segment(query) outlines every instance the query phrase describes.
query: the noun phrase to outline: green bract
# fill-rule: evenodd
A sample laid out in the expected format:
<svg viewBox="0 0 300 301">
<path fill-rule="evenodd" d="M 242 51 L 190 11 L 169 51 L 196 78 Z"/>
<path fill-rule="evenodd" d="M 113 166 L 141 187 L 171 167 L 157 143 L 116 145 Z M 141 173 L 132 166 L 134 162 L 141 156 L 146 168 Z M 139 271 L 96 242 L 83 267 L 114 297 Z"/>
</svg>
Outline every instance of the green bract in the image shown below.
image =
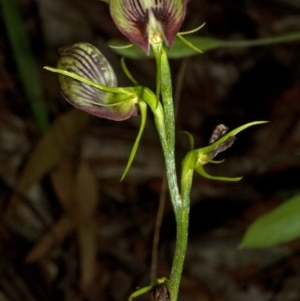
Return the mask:
<svg viewBox="0 0 300 301">
<path fill-rule="evenodd" d="M 143 51 L 149 54 L 150 48 L 150 43 L 155 43 L 164 40 L 168 47 L 171 47 L 175 39 L 177 33 L 184 19 L 186 11 L 186 0 L 110 0 L 109 2 L 111 15 L 116 25 L 119 29 L 130 41 L 143 49 Z"/>
<path fill-rule="evenodd" d="M 61 91 L 66 100 L 74 106 L 89 113 L 98 117 L 120 121 L 129 118 L 132 114 L 136 114 L 136 110 L 137 96 L 134 90 L 118 88 L 108 89 L 106 88 L 118 86 L 116 76 L 110 64 L 101 52 L 93 45 L 86 43 L 79 43 L 71 46 L 59 49 L 60 57 L 57 68 L 66 72 L 63 74 L 59 73 L 58 77 Z M 71 77 L 70 74 L 77 75 Z"/>
</svg>

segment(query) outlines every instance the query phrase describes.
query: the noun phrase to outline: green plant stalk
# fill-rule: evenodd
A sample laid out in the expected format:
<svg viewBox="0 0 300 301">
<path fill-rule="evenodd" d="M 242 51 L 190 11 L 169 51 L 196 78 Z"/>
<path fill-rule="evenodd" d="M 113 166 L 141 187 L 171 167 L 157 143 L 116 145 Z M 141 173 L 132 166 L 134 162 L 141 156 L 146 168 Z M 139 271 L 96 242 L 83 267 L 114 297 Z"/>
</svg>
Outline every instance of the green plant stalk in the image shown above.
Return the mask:
<svg viewBox="0 0 300 301">
<path fill-rule="evenodd" d="M 175 140 L 175 120 L 173 99 L 172 90 L 172 86 L 171 73 L 168 60 L 166 49 L 164 44 L 159 43 L 159 44 L 153 46 L 153 50 L 156 61 L 157 69 L 157 74 L 160 78 L 156 79 L 159 86 L 158 88 L 161 93 L 163 106 L 164 107 L 165 123 L 167 137 L 168 143 L 170 150 L 174 150 Z"/>
<path fill-rule="evenodd" d="M 0 8 L 2 8 L 2 15 L 7 31 L 11 47 L 16 63 L 21 81 L 26 97 L 29 102 L 32 114 L 36 127 L 40 134 L 45 131 L 49 124 L 49 117 L 43 94 L 41 81 L 37 69 L 36 63 L 31 52 L 27 35 L 20 14 L 19 10 L 15 1 L 0 0 Z"/>
<path fill-rule="evenodd" d="M 181 278 L 186 252 L 188 240 L 189 213 L 190 211 L 190 191 L 191 193 L 193 174 L 194 170 L 191 168 L 189 168 L 189 164 L 183 164 L 186 162 L 183 162 L 182 167 L 183 168 L 181 178 L 181 194 L 182 206 L 180 209 L 176 220 L 177 224 L 177 230 L 175 250 L 171 273 L 169 283 L 171 296 L 171 300 L 176 301 L 178 295 Z"/>
<path fill-rule="evenodd" d="M 175 164 L 174 151 L 170 153 L 165 128 L 165 124 L 163 116 L 155 114 L 154 119 L 158 132 L 162 146 L 165 159 L 167 174 L 167 179 L 170 192 L 171 201 L 174 209 L 176 221 L 176 237 L 175 248 L 170 278 L 167 282 L 167 284 L 171 297 L 171 301 L 176 301 L 177 299 L 186 252 L 188 239 L 189 204 L 189 198 L 191 187 L 191 185 L 181 186 L 185 188 L 183 202 L 182 202 L 178 191 L 177 178 L 175 171 Z M 174 205 L 174 198 L 176 198 L 180 205 Z M 175 190 L 172 189 L 175 185 Z"/>
<path fill-rule="evenodd" d="M 172 87 L 171 74 L 166 50 L 164 45 L 160 44 L 158 46 L 154 45 L 153 48 L 157 65 L 158 72 L 156 73 L 161 77 L 156 81 L 161 85 L 160 89 L 162 98 L 163 109 L 164 113 L 164 123 L 166 135 L 166 146 L 162 143 L 165 159 L 168 184 L 170 192 L 172 204 L 174 207 L 175 214 L 181 207 L 181 201 L 178 186 L 176 170 L 175 157 L 175 119 L 173 99 L 172 92 Z"/>
<path fill-rule="evenodd" d="M 171 301 L 176 301 L 177 299 L 180 283 L 187 246 L 188 234 L 189 202 L 183 203 L 179 192 L 176 169 L 175 158 L 175 121 L 174 106 L 172 92 L 172 84 L 170 68 L 165 46 L 160 43 L 158 47 L 153 47 L 158 70 L 157 74 L 161 77 L 156 80 L 160 84 L 160 88 L 164 113 L 164 121 L 165 133 L 163 136 L 159 128 L 164 126 L 162 125 L 157 126 L 161 141 L 165 159 L 167 179 L 171 200 L 174 210 L 176 222 L 176 238 L 174 256 L 171 271 L 170 278 L 167 282 L 171 297 Z M 185 191 L 185 195 L 189 195 L 190 191 Z"/>
<path fill-rule="evenodd" d="M 171 301 L 176 301 L 178 295 L 181 279 L 186 252 L 188 240 L 188 235 L 189 213 L 189 205 L 187 206 L 183 206 L 181 210 L 177 213 L 176 222 L 177 227 L 176 228 L 176 238 L 175 249 L 170 278 L 168 282 L 168 286 L 170 291 Z"/>
</svg>

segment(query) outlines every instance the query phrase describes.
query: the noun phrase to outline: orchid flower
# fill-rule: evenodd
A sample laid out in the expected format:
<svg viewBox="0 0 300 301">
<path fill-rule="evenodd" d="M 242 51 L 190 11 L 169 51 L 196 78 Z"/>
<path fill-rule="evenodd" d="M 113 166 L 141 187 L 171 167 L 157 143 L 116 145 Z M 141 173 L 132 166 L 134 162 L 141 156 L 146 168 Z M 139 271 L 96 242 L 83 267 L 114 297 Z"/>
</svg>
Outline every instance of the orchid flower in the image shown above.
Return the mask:
<svg viewBox="0 0 300 301">
<path fill-rule="evenodd" d="M 101 118 L 105 118 L 117 121 L 121 121 L 127 119 L 138 112 L 141 114 L 141 126 L 134 144 L 126 167 L 121 179 L 125 177 L 130 167 L 135 155 L 146 123 L 147 109 L 147 103 L 157 117 L 162 118 L 161 106 L 156 106 L 156 97 L 153 92 L 145 87 L 138 86 L 127 69 L 124 62 L 122 66 L 126 74 L 136 85 L 132 87 L 117 87 L 117 79 L 112 67 L 102 53 L 93 45 L 86 43 L 79 43 L 60 49 L 60 57 L 57 68 L 44 67 L 47 70 L 58 73 L 58 78 L 62 95 L 71 104 L 77 108 Z"/>
<path fill-rule="evenodd" d="M 236 138 L 235 135 L 248 127 L 268 122 L 266 121 L 255 121 L 241 126 L 233 130 L 226 134 L 228 129 L 226 126 L 222 125 L 217 126 L 212 135 L 210 139 L 210 144 L 203 148 L 197 149 L 193 149 L 187 154 L 183 161 L 182 166 L 182 176 L 183 182 L 187 175 L 190 176 L 193 171 L 194 170 L 202 176 L 206 178 L 223 181 L 237 181 L 241 180 L 241 177 L 222 177 L 209 175 L 204 169 L 203 166 L 208 163 L 221 163 L 225 160 L 219 161 L 212 160 L 221 152 L 232 146 Z M 187 133 L 190 139 L 191 147 L 192 148 L 194 143 L 191 135 Z"/>
<path fill-rule="evenodd" d="M 151 44 L 161 43 L 163 40 L 169 48 L 171 48 L 184 19 L 186 12 L 186 6 L 187 0 L 110 0 L 109 3 L 111 15 L 116 25 L 123 34 L 133 43 L 139 46 L 145 53 L 149 54 Z"/>
<path fill-rule="evenodd" d="M 117 88 L 117 79 L 113 69 L 110 64 L 101 52 L 93 45 L 86 43 L 78 43 L 71 46 L 59 49 L 60 58 L 58 62 L 57 69 L 63 70 L 77 76 L 77 78 L 64 75 L 59 73 L 58 78 L 62 95 L 72 105 L 88 113 L 98 117 L 105 118 L 117 121 L 121 121 L 127 119 L 132 115 L 136 115 L 138 98 L 134 90 Z M 84 81 L 78 79 L 78 77 L 84 78 Z"/>
</svg>

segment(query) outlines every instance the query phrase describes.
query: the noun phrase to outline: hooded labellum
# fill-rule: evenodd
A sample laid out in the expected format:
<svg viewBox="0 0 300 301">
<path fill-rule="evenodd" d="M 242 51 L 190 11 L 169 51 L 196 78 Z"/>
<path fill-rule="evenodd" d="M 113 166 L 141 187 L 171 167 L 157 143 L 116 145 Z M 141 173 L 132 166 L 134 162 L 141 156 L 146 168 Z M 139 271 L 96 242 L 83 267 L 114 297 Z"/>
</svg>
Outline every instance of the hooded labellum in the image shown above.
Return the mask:
<svg viewBox="0 0 300 301">
<path fill-rule="evenodd" d="M 135 103 L 135 98 L 129 99 L 127 95 L 108 92 L 97 88 L 65 75 L 59 74 L 58 77 L 61 91 L 66 100 L 74 106 L 95 116 L 119 121 L 129 118 L 132 114 L 136 114 Z M 98 49 L 92 45 L 87 43 L 79 43 L 71 46 L 59 49 L 60 57 L 57 68 L 73 73 L 93 82 L 93 83 L 108 87 L 117 87 L 117 81 L 116 76 L 108 61 Z"/>
<path fill-rule="evenodd" d="M 113 19 L 116 25 L 123 34 L 133 43 L 139 46 L 149 55 L 149 43 L 158 38 L 159 41 L 162 37 L 169 48 L 172 47 L 174 41 L 177 33 L 185 17 L 187 0 L 110 0 L 110 11 Z"/>
</svg>

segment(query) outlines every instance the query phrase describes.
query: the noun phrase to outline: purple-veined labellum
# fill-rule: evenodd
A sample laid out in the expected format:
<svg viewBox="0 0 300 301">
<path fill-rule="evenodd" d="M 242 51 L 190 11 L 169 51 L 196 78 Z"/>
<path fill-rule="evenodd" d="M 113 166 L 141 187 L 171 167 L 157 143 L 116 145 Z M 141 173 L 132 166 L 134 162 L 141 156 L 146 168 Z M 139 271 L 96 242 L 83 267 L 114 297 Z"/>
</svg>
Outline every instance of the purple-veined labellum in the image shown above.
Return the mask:
<svg viewBox="0 0 300 301">
<path fill-rule="evenodd" d="M 163 284 L 156 285 L 152 290 L 152 294 L 155 301 L 169 301 L 170 299 L 170 294 L 166 285 L 162 283 Z"/>
<path fill-rule="evenodd" d="M 75 107 L 95 116 L 109 119 L 117 121 L 121 121 L 127 119 L 132 115 L 136 115 L 135 99 L 134 98 L 123 101 L 124 99 L 128 98 L 128 94 L 115 94 L 95 87 L 73 78 L 60 74 L 59 73 L 58 78 L 62 94 L 67 101 Z M 94 46 L 88 43 L 78 43 L 73 45 L 66 47 L 60 49 L 60 57 L 57 68 L 63 70 L 73 73 L 86 79 L 94 83 L 107 87 L 117 87 L 117 79 L 113 69 L 109 62 L 100 51 Z"/>
<path fill-rule="evenodd" d="M 231 147 L 236 139 L 236 137 L 234 136 L 232 136 L 222 143 L 214 148 L 212 152 L 212 158 L 214 158 L 221 152 L 222 152 Z M 219 139 L 227 133 L 228 129 L 228 127 L 223 124 L 219 124 L 214 130 L 209 140 L 209 142 L 210 144 L 214 142 Z"/>
</svg>

